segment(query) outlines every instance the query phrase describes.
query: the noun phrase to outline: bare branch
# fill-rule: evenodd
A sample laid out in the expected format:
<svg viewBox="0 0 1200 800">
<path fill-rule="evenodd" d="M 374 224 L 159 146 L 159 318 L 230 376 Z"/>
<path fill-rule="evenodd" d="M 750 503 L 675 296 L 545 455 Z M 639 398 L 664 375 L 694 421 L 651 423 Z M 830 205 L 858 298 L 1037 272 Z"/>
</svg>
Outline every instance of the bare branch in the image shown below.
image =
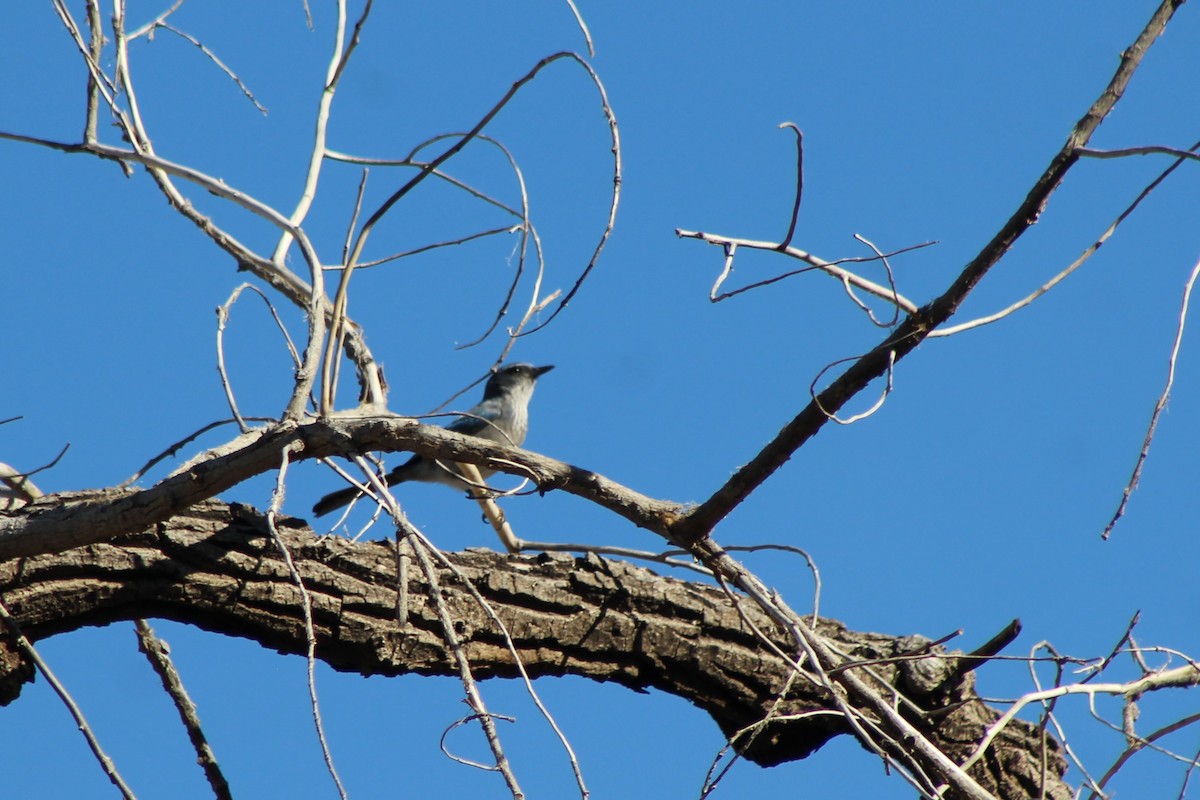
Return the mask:
<svg viewBox="0 0 1200 800">
<path fill-rule="evenodd" d="M 789 128 L 794 131 L 796 138 L 796 150 L 797 154 L 795 199 L 787 232 L 779 248 L 786 249 L 790 246 L 796 227 L 798 215 L 802 199 L 803 189 L 803 134 L 801 130 L 795 123 L 789 122 L 779 124 L 779 128 Z"/>
<path fill-rule="evenodd" d="M 1131 46 L 1123 53 L 1118 69 L 1103 92 L 1082 116 L 1051 163 L 1010 218 L 942 295 L 908 318 L 876 348 L 858 360 L 792 420 L 756 456 L 738 470 L 711 497 L 689 513 L 672 531 L 684 541 L 697 539 L 705 535 L 787 461 L 810 438 L 827 423 L 829 416 L 909 353 L 935 329 L 951 317 L 980 280 L 1007 253 L 1020 236 L 1035 223 L 1051 197 L 1101 122 L 1117 103 L 1148 49 L 1164 29 L 1183 0 L 1164 0 Z"/>
<path fill-rule="evenodd" d="M 896 764 L 912 763 L 881 737 L 903 735 L 877 704 L 916 703 L 900 707 L 946 751 L 962 758 L 963 735 L 974 741 L 996 717 L 967 686 L 934 696 L 937 681 L 916 684 L 904 658 L 895 663 L 888 657 L 925 652 L 911 638 L 855 633 L 824 617 L 814 629 L 815 644 L 801 655 L 789 654 L 791 616 L 784 629 L 754 601 L 731 605 L 728 595 L 707 583 L 687 583 L 593 556 L 577 559 L 560 556 L 515 557 L 476 550 L 444 556 L 455 571 L 438 565 L 440 590 L 455 613 L 456 632 L 476 677 L 519 677 L 518 662 L 530 677 L 573 674 L 639 689 L 658 688 L 689 700 L 712 716 L 728 738 L 764 718 L 782 686 L 791 687 L 765 735 L 739 739 L 738 751 L 753 762 L 768 765 L 806 756 L 832 737 L 851 731 L 850 712 Z M 335 668 L 365 674 L 455 674 L 459 667 L 447 659 L 437 612 L 421 574 L 410 574 L 404 627 L 397 626 L 397 547 L 391 540 L 355 544 L 337 537 L 316 537 L 298 520 L 278 519 L 274 534 L 260 513 L 211 501 L 150 530 L 59 556 L 36 556 L 0 569 L 0 587 L 33 639 L 54 635 L 81 625 L 156 615 L 252 638 L 282 652 L 304 654 L 309 646 L 300 602 L 280 602 L 280 577 L 288 571 L 273 536 L 282 538 L 311 597 L 317 655 Z M 1032 725 L 1016 720 L 996 739 L 1002 771 L 1017 770 L 1024 785 L 1037 786 L 1034 754 L 1041 738 Z M 174 578 L 131 593 L 124 581 L 131 558 L 151 574 L 167 569 Z M 474 586 L 510 633 L 519 661 L 497 634 L 496 622 L 464 589 Z M 1052 745 L 1048 798 L 1069 796 L 1059 778 L 1065 765 Z M 878 699 L 860 707 L 855 684 L 869 683 Z M 73 587 L 70 604 L 49 602 L 68 582 Z M 937 663 L 948 656 L 936 652 L 916 663 Z M 977 776 L 994 780 L 992 763 Z M 940 769 L 916 767 L 934 777 Z M 899 737 L 905 748 L 922 746 Z M 771 640 L 768 648 L 753 630 Z M 860 663 L 833 672 L 848 661 Z"/>
<path fill-rule="evenodd" d="M 1087 148 L 1080 148 L 1079 152 L 1080 156 L 1102 159 L 1119 158 L 1134 155 L 1163 154 L 1172 155 L 1185 160 L 1200 160 L 1200 153 L 1196 153 L 1197 145 L 1186 150 L 1162 146 L 1147 146 L 1108 150 L 1102 150 Z"/>
<path fill-rule="evenodd" d="M 1144 441 L 1131 477 L 1123 492 L 1122 499 L 1115 513 L 1103 532 L 1101 538 L 1107 540 L 1116 524 L 1123 515 L 1131 495 L 1138 484 L 1161 413 L 1165 409 L 1174 381 L 1176 364 L 1181 344 L 1184 327 L 1187 317 L 1191 293 L 1200 271 L 1200 260 L 1194 267 L 1185 285 L 1175 338 L 1169 358 L 1166 384 L 1155 405 Z"/>
<path fill-rule="evenodd" d="M 214 753 L 202 729 L 195 705 L 190 698 L 170 657 L 168 644 L 159 639 L 145 619 L 137 619 L 134 624 L 139 644 L 139 650 L 145 654 L 152 667 L 159 676 L 164 688 L 174 703 L 197 756 L 197 762 L 203 770 L 217 800 L 232 800 L 230 789 Z"/>
</svg>

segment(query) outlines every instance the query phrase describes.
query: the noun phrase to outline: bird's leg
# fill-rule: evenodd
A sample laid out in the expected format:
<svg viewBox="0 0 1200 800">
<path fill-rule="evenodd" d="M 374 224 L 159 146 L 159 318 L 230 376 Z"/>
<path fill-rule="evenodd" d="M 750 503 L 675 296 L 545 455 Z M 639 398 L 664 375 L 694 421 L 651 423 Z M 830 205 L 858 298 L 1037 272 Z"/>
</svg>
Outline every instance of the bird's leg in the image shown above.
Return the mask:
<svg viewBox="0 0 1200 800">
<path fill-rule="evenodd" d="M 521 540 L 516 537 L 499 506 L 492 497 L 488 494 L 486 489 L 476 488 L 484 485 L 484 481 L 476 465 L 467 463 L 457 463 L 456 467 L 471 486 L 469 490 L 470 496 L 478 502 L 485 516 L 491 524 L 508 553 L 519 553 L 522 546 Z"/>
</svg>

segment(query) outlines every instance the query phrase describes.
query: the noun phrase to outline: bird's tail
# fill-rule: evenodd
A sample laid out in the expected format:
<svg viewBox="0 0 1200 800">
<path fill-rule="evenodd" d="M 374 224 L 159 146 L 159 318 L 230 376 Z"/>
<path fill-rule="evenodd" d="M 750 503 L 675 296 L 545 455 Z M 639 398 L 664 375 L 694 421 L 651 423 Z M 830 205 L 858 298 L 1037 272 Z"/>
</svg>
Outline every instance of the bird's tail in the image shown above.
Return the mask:
<svg viewBox="0 0 1200 800">
<path fill-rule="evenodd" d="M 349 487 L 328 494 L 321 498 L 313 507 L 313 513 L 318 517 L 323 516 L 331 512 L 348 504 L 360 494 L 359 490 L 355 487 Z"/>
</svg>

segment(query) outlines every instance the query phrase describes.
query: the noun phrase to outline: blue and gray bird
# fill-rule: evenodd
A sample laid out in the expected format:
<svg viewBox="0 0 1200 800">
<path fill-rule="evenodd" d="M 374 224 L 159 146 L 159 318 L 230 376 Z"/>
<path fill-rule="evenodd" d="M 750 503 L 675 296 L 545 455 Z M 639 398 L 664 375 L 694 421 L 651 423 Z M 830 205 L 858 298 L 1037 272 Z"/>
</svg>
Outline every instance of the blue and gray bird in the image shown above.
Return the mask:
<svg viewBox="0 0 1200 800">
<path fill-rule="evenodd" d="M 492 374 L 486 384 L 482 401 L 445 428 L 452 431 L 493 441 L 506 446 L 517 447 L 524 442 L 528 428 L 528 407 L 537 379 L 554 366 L 535 366 L 524 363 L 503 365 Z M 384 476 L 389 486 L 408 481 L 440 483 L 465 490 L 469 487 L 458 475 L 452 464 L 415 455 Z M 325 495 L 313 507 L 314 515 L 322 516 L 351 502 L 361 493 L 356 487 L 350 487 Z M 488 477 L 493 471 L 480 467 L 481 476 Z"/>
</svg>

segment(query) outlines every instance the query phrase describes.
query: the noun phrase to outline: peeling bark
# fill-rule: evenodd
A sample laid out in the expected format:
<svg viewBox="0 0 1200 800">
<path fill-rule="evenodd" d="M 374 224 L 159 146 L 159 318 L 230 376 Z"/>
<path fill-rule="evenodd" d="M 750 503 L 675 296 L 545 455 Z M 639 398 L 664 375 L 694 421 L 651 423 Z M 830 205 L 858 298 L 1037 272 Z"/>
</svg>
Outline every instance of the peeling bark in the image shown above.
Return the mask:
<svg viewBox="0 0 1200 800">
<path fill-rule="evenodd" d="M 746 602 L 739 611 L 718 587 L 660 576 L 642 567 L 599 558 L 556 555 L 512 557 L 481 549 L 449 554 L 449 558 L 503 619 L 530 676 L 576 675 L 638 689 L 655 688 L 687 699 L 710 715 L 727 736 L 763 719 L 788 680 L 787 663 L 762 645 L 745 621 L 750 620 L 786 651 L 787 639 L 760 610 Z M 148 616 L 171 619 L 218 633 L 245 637 L 285 653 L 302 653 L 306 646 L 299 596 L 258 512 L 251 508 L 211 501 L 152 529 L 75 549 L 0 563 L 0 595 L 32 641 L 80 628 Z M 396 542 L 355 542 L 316 535 L 300 520 L 284 520 L 281 532 L 312 597 L 318 657 L 337 669 L 365 674 L 455 675 L 420 570 L 408 569 L 407 617 L 400 622 Z M 997 714 L 975 696 L 971 674 L 958 675 L 954 656 L 936 647 L 929 656 L 888 661 L 903 654 L 924 653 L 928 639 L 853 632 L 834 620 L 820 620 L 817 630 L 851 661 L 872 662 L 856 669 L 886 692 L 902 692 L 915 706 L 907 716 L 955 761 L 964 759 Z M 748 759 L 766 766 L 806 757 L 848 726 L 831 710 L 829 694 L 806 673 L 790 685 L 774 716 L 793 719 L 773 721 L 740 748 Z M 1026 723 L 1015 722 L 971 775 L 998 798 L 1038 797 L 1045 758 L 1048 798 L 1071 796 L 1061 778 L 1066 766 L 1058 744 Z M 515 676 L 514 661 L 495 626 L 454 575 L 444 569 L 438 579 L 478 678 Z M 0 702 L 11 702 L 31 675 L 27 664 L 0 641 Z"/>
</svg>

